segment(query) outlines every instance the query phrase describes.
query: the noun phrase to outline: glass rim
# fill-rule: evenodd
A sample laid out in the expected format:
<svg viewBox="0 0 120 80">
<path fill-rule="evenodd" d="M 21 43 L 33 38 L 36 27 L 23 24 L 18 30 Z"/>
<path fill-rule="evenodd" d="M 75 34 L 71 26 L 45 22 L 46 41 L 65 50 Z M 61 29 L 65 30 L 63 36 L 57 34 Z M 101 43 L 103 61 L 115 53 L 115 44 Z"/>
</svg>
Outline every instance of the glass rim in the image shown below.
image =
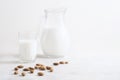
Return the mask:
<svg viewBox="0 0 120 80">
<path fill-rule="evenodd" d="M 23 39 L 21 38 L 25 39 L 23 38 L 33 39 L 37 39 L 38 37 L 38 33 L 36 32 L 18 32 L 18 39 Z"/>
</svg>

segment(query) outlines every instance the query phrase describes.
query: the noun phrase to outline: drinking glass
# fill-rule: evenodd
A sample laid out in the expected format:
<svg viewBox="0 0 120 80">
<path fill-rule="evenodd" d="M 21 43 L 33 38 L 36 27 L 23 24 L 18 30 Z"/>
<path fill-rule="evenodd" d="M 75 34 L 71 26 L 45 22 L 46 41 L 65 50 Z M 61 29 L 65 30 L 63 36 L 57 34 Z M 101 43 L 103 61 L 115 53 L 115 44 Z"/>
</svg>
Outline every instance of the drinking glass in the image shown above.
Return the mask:
<svg viewBox="0 0 120 80">
<path fill-rule="evenodd" d="M 20 62 L 33 62 L 35 60 L 37 52 L 37 36 L 36 32 L 19 32 L 18 35 L 19 40 L 18 38 L 19 42 L 19 54 Z"/>
</svg>

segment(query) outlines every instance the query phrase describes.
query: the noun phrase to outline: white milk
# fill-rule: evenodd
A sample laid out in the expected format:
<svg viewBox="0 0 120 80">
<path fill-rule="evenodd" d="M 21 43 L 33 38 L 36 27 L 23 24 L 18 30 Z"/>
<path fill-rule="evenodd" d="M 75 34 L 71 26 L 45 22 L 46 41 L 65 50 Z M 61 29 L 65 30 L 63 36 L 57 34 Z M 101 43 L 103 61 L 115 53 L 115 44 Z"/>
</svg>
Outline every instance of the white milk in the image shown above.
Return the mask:
<svg viewBox="0 0 120 80">
<path fill-rule="evenodd" d="M 66 30 L 64 29 L 66 28 L 61 28 L 63 27 L 59 28 L 53 28 L 45 29 L 43 35 L 42 39 L 42 43 L 40 44 L 42 44 L 42 48 L 44 53 L 45 54 L 49 56 L 61 57 L 67 54 L 68 51 L 70 46 L 70 41 L 69 36 Z"/>
<path fill-rule="evenodd" d="M 19 40 L 19 52 L 21 61 L 24 62 L 33 61 L 35 59 L 37 52 L 37 41 L 35 40 Z"/>
</svg>

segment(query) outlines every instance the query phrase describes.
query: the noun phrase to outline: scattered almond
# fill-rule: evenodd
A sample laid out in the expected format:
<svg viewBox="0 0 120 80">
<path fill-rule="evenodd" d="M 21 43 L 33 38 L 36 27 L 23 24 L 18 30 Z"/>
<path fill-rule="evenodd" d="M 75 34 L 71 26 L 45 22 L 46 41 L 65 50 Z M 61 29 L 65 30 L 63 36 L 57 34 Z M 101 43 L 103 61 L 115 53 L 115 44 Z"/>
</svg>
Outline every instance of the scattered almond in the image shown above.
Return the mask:
<svg viewBox="0 0 120 80">
<path fill-rule="evenodd" d="M 44 66 L 41 64 L 36 64 L 36 66 Z"/>
<path fill-rule="evenodd" d="M 25 66 L 22 65 L 20 65 L 16 67 L 20 68 L 23 68 Z"/>
<path fill-rule="evenodd" d="M 18 69 L 19 68 L 15 67 L 14 70 L 17 71 Z"/>
<path fill-rule="evenodd" d="M 25 76 L 26 75 L 25 71 L 29 71 L 27 72 L 32 74 L 32 72 L 33 74 L 35 70 L 42 70 L 42 71 L 46 70 L 50 72 L 53 72 L 54 71 L 53 67 L 44 65 L 42 64 L 37 64 L 33 67 L 30 66 L 30 67 L 23 68 L 24 67 L 23 65 L 18 65 L 18 66 L 14 68 L 14 75 L 17 75 L 18 73 L 19 68 L 22 68 L 24 69 L 22 69 L 23 71 L 21 74 L 21 76 Z M 61 61 L 59 62 L 54 62 L 53 64 L 54 66 L 58 66 L 60 64 L 68 64 L 68 62 L 66 61 Z M 42 72 L 38 72 L 38 74 L 37 72 L 38 76 L 43 76 L 45 74 Z M 20 71 L 21 71 L 21 70 L 20 69 Z"/>
<path fill-rule="evenodd" d="M 24 68 L 23 71 L 29 71 L 29 68 Z"/>
<path fill-rule="evenodd" d="M 34 73 L 34 70 L 30 70 L 30 73 Z"/>
<path fill-rule="evenodd" d="M 52 72 L 53 72 L 53 71 L 52 67 L 49 71 Z"/>
<path fill-rule="evenodd" d="M 64 61 L 60 61 L 59 64 L 64 64 Z"/>
<path fill-rule="evenodd" d="M 33 68 L 38 69 L 39 69 L 39 66 L 36 66 Z"/>
<path fill-rule="evenodd" d="M 56 62 L 52 64 L 56 66 L 60 64 Z"/>
<path fill-rule="evenodd" d="M 68 64 L 67 60 L 65 63 L 66 64 Z"/>
<path fill-rule="evenodd" d="M 49 70 L 53 67 L 47 66 L 46 65 L 46 69 Z"/>
<path fill-rule="evenodd" d="M 25 76 L 25 73 L 23 72 L 22 71 L 21 76 Z"/>
<path fill-rule="evenodd" d="M 40 66 L 39 68 L 40 70 L 44 70 L 47 69 L 43 66 Z"/>
<path fill-rule="evenodd" d="M 18 73 L 18 71 L 16 71 L 15 70 L 14 75 L 17 75 Z"/>
<path fill-rule="evenodd" d="M 43 76 L 44 74 L 42 72 L 38 72 L 38 76 Z"/>
<path fill-rule="evenodd" d="M 34 68 L 33 67 L 29 67 L 29 70 L 34 70 Z"/>
</svg>

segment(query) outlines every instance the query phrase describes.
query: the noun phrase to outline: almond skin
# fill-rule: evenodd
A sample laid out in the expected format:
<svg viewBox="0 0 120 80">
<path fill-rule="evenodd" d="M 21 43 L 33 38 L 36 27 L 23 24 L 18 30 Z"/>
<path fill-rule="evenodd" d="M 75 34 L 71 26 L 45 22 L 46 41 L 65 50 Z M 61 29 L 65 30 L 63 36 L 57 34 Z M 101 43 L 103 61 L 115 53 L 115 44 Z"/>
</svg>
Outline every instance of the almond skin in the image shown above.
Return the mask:
<svg viewBox="0 0 120 80">
<path fill-rule="evenodd" d="M 23 72 L 22 71 L 21 76 L 25 76 L 25 73 Z"/>
<path fill-rule="evenodd" d="M 28 68 L 24 68 L 23 71 L 29 71 L 29 69 Z"/>
<path fill-rule="evenodd" d="M 44 74 L 42 72 L 38 72 L 38 76 L 43 76 Z"/>
<path fill-rule="evenodd" d="M 52 64 L 56 66 L 60 64 L 56 62 Z"/>
<path fill-rule="evenodd" d="M 16 71 L 15 70 L 14 75 L 17 75 L 19 73 Z"/>
<path fill-rule="evenodd" d="M 20 68 L 23 68 L 25 66 L 22 65 L 20 65 L 16 67 Z"/>
</svg>

